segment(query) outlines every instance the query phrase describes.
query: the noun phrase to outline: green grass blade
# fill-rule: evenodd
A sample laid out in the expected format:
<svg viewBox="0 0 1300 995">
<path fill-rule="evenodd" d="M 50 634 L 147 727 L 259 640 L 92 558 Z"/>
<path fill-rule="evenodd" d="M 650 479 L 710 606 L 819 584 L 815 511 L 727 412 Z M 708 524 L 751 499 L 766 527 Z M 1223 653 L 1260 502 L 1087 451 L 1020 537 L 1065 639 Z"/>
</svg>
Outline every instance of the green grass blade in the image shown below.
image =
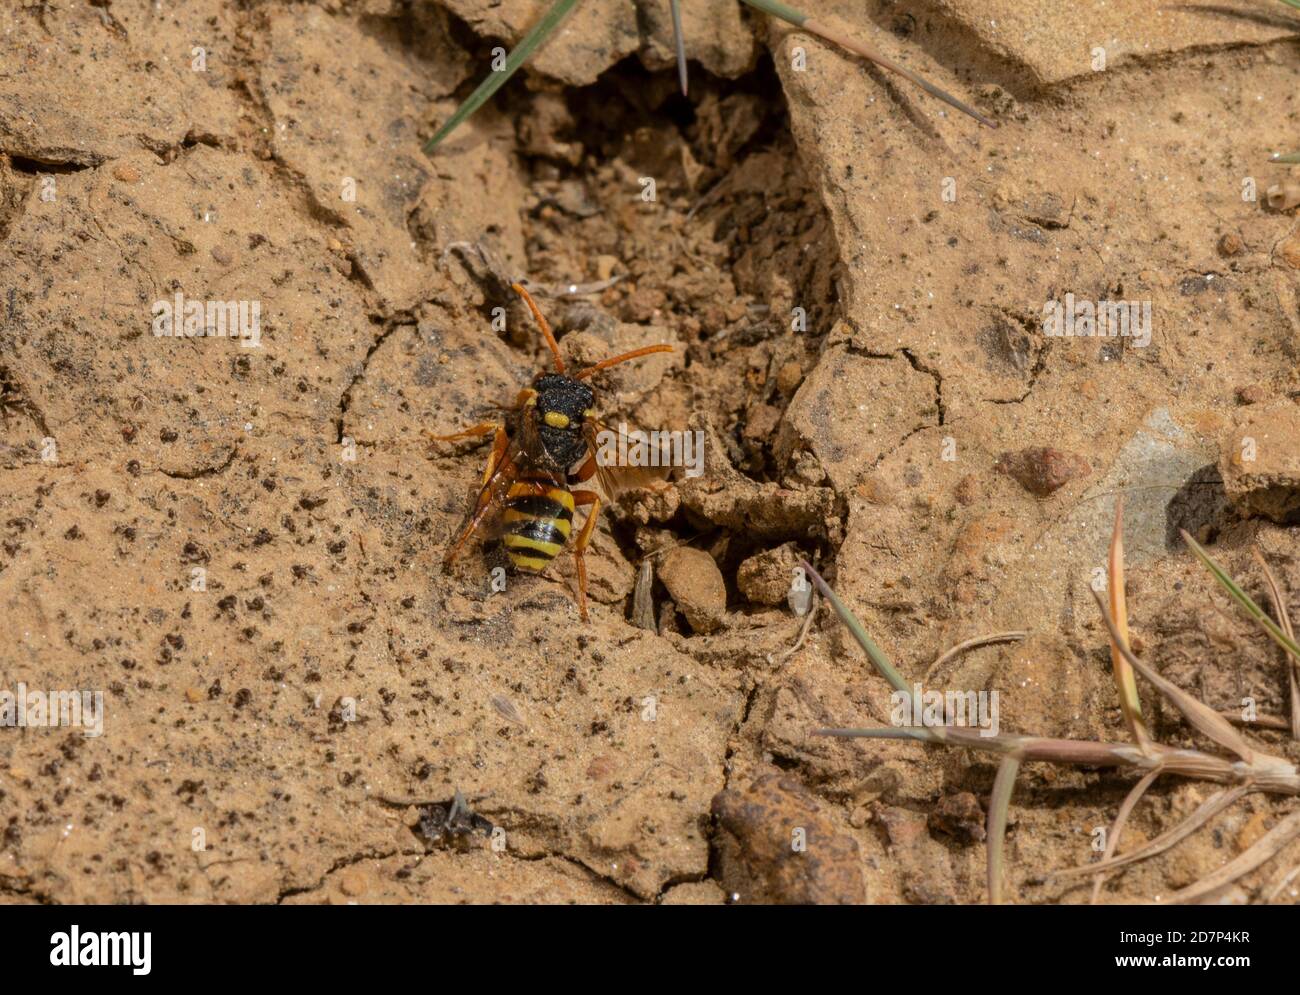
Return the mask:
<svg viewBox="0 0 1300 995">
<path fill-rule="evenodd" d="M 820 592 L 831 604 L 840 619 L 866 653 L 877 670 L 897 691 L 911 694 L 911 690 L 902 676 L 894 667 L 882 650 L 876 645 L 859 621 L 806 560 L 800 560 L 801 566 L 817 587 Z"/>
<path fill-rule="evenodd" d="M 439 129 L 424 147 L 424 152 L 429 155 L 457 127 L 474 113 L 495 94 L 497 90 L 507 82 L 535 50 L 555 31 L 559 24 L 575 5 L 578 0 L 557 0 L 540 20 L 508 55 L 504 67 L 500 70 L 493 70 Z"/>
<path fill-rule="evenodd" d="M 685 43 L 680 6 L 680 0 L 670 0 L 670 5 L 674 36 L 675 54 L 677 65 L 680 89 L 683 97 L 688 96 L 689 83 Z"/>
<path fill-rule="evenodd" d="M 1257 620 L 1279 646 L 1300 661 L 1300 645 L 1286 635 L 1268 616 L 1207 553 L 1192 537 L 1186 530 L 1180 530 L 1184 540 L 1225 590 L 1251 615 Z"/>
<path fill-rule="evenodd" d="M 1292 164 L 1300 164 L 1300 152 L 1296 152 L 1283 155 L 1276 155 L 1268 161 L 1275 163 Z"/>
<path fill-rule="evenodd" d="M 808 16 L 776 0 L 742 0 L 747 4 L 765 13 L 792 24 L 799 28 L 808 20 Z"/>
<path fill-rule="evenodd" d="M 1300 0 L 1280 0 L 1285 4 L 1296 9 L 1300 9 Z"/>
</svg>

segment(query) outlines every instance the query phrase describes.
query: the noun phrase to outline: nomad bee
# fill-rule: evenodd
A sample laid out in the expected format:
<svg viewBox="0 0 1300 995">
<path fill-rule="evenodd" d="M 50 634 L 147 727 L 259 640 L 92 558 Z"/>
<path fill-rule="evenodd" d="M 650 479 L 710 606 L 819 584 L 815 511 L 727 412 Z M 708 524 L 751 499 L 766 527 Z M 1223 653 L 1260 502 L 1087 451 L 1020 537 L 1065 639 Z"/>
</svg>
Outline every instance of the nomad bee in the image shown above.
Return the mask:
<svg viewBox="0 0 1300 995">
<path fill-rule="evenodd" d="M 578 577 L 578 604 L 582 620 L 587 621 L 586 597 L 587 577 L 583 555 L 597 520 L 602 497 L 594 490 L 572 490 L 572 485 L 596 478 L 607 499 L 653 479 L 637 469 L 604 467 L 597 462 L 597 436 L 601 429 L 594 412 L 595 392 L 585 381 L 598 371 L 647 354 L 673 351 L 670 344 L 647 346 L 605 360 L 571 375 L 566 374 L 554 334 L 531 296 L 520 284 L 512 284 L 535 318 L 553 355 L 555 372 L 541 372 L 518 396 L 505 420 L 481 423 L 448 436 L 429 435 L 437 442 L 493 435 L 494 443 L 483 474 L 480 492 L 459 535 L 444 557 L 443 570 L 449 569 L 472 537 L 486 530 L 490 521 L 497 527 L 513 569 L 526 573 L 540 573 L 566 545 L 571 535 L 575 507 L 589 508 L 573 548 Z"/>
</svg>

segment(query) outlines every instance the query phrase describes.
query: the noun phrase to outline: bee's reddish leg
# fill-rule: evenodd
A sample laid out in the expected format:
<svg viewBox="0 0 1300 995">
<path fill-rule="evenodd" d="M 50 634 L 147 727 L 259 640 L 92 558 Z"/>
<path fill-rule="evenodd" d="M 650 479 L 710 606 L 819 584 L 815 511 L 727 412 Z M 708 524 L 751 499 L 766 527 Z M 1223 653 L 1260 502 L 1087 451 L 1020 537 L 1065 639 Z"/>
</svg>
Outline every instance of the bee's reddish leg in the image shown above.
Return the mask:
<svg viewBox="0 0 1300 995">
<path fill-rule="evenodd" d="M 443 562 L 444 569 L 450 567 L 459 556 L 465 544 L 482 522 L 490 500 L 490 496 L 486 485 L 499 466 L 505 455 L 509 444 L 509 438 L 504 426 L 498 423 L 488 423 L 490 428 L 495 430 L 494 443 L 482 476 L 479 494 L 474 512 L 462 533 L 444 557 Z M 472 429 L 461 435 L 486 434 L 486 431 L 478 432 Z M 445 442 L 449 437 L 431 436 Z M 477 430 L 483 426 L 474 426 Z"/>
<path fill-rule="evenodd" d="M 574 546 L 574 556 L 577 569 L 579 585 L 579 604 L 580 616 L 584 622 L 589 622 L 586 603 L 587 577 L 584 556 L 584 552 L 597 521 L 601 504 L 600 496 L 595 491 L 572 491 L 575 507 L 590 505 L 585 522 Z M 591 462 L 592 473 L 596 464 Z"/>
<path fill-rule="evenodd" d="M 431 440 L 448 442 L 483 436 L 501 430 L 500 422 L 483 422 L 458 432 L 446 435 L 438 435 L 423 429 L 423 434 Z"/>
<path fill-rule="evenodd" d="M 480 487 L 485 486 L 505 455 L 509 442 L 508 436 L 503 426 L 498 423 L 495 427 L 493 447 L 486 465 Z M 480 500 L 484 499 L 481 494 Z"/>
<path fill-rule="evenodd" d="M 595 474 L 597 470 L 597 463 L 595 453 L 590 453 L 587 458 L 579 468 L 573 475 L 573 479 L 578 482 L 584 482 L 590 480 Z"/>
<path fill-rule="evenodd" d="M 469 438 L 480 437 L 496 432 L 499 437 L 504 425 L 499 420 L 480 423 L 455 433 L 444 435 L 438 435 L 423 429 L 424 436 L 433 441 L 453 442 Z M 520 390 L 513 408 L 507 408 L 497 405 L 491 406 L 499 410 L 508 412 L 522 407 L 532 398 L 536 396 L 536 391 L 530 388 Z"/>
</svg>

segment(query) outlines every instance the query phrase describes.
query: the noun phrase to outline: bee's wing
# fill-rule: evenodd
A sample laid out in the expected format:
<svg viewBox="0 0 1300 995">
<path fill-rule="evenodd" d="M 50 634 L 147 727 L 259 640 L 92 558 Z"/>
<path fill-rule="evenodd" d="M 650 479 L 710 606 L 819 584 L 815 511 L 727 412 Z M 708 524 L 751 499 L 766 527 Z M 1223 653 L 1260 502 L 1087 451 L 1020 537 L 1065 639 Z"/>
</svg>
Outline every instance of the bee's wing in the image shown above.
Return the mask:
<svg viewBox="0 0 1300 995">
<path fill-rule="evenodd" d="M 638 432 L 634 429 L 629 431 L 624 424 L 614 429 L 593 418 L 588 418 L 584 423 L 584 432 L 589 449 L 595 458 L 597 484 L 604 495 L 611 500 L 628 491 L 644 488 L 667 479 L 671 472 L 671 450 L 661 437 L 653 433 Z"/>
<path fill-rule="evenodd" d="M 518 437 L 512 437 L 504 455 L 483 484 L 473 507 L 463 523 L 457 540 L 447 553 L 444 562 L 449 563 L 457 556 L 464 545 L 474 536 L 491 537 L 498 530 L 500 514 L 510 487 L 518 477 L 522 467 L 528 460 L 521 441 Z"/>
</svg>

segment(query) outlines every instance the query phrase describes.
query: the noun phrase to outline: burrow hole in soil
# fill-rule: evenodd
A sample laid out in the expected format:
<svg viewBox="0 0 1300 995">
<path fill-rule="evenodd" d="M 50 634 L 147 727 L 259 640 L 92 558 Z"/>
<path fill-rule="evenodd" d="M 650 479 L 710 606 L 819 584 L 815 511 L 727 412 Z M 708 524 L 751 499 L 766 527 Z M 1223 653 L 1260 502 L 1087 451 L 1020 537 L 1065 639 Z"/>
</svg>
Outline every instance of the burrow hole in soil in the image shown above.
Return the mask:
<svg viewBox="0 0 1300 995">
<path fill-rule="evenodd" d="M 839 314 L 838 251 L 826 212 L 800 160 L 789 126 L 785 98 L 770 59 L 763 57 L 752 72 L 734 81 L 714 77 L 693 66 L 690 99 L 680 96 L 675 72 L 647 72 L 636 59 L 624 60 L 589 87 L 534 91 L 514 80 L 496 98 L 515 121 L 517 163 L 529 191 L 523 209 L 528 279 L 547 286 L 600 282 L 602 257 L 625 277 L 612 288 L 596 295 L 547 300 L 548 317 L 558 336 L 620 322 L 669 328 L 683 345 L 685 368 L 665 390 L 680 392 L 679 407 L 707 416 L 723 442 L 730 464 L 752 480 L 782 482 L 790 471 L 789 454 L 780 452 L 778 426 L 801 378 L 812 369 Z M 723 530 L 682 510 L 661 527 L 717 556 L 735 604 L 735 567 L 768 544 Z M 615 522 L 614 535 L 632 563 L 642 558 L 633 523 Z M 647 179 L 654 182 L 654 200 L 646 199 Z"/>
</svg>

